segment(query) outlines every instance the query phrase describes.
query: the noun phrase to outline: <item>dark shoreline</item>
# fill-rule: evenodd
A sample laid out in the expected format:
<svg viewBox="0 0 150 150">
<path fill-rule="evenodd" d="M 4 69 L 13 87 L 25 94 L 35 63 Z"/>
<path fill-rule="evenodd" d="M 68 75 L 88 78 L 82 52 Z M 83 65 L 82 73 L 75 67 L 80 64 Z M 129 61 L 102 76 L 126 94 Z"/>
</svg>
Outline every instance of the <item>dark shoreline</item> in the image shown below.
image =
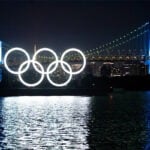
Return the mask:
<svg viewBox="0 0 150 150">
<path fill-rule="evenodd" d="M 25 88 L 23 89 L 0 89 L 0 96 L 64 96 L 62 95 L 69 96 L 97 96 L 104 95 L 112 91 L 112 89 L 43 89 L 38 88 L 38 89 L 33 88 L 31 89 Z"/>
<path fill-rule="evenodd" d="M 122 89 L 122 90 L 139 91 L 146 91 L 150 90 L 150 76 L 127 76 L 123 77 L 115 77 L 111 78 L 107 77 L 96 77 L 88 78 L 82 82 L 85 83 L 81 86 L 83 87 L 79 86 L 74 87 L 70 86 L 63 88 L 55 88 L 51 87 L 47 88 L 41 87 L 32 88 L 22 87 L 6 87 L 1 85 L 0 92 L 0 96 L 64 96 L 62 95 L 71 96 L 98 96 L 108 94 L 108 93 Z"/>
</svg>

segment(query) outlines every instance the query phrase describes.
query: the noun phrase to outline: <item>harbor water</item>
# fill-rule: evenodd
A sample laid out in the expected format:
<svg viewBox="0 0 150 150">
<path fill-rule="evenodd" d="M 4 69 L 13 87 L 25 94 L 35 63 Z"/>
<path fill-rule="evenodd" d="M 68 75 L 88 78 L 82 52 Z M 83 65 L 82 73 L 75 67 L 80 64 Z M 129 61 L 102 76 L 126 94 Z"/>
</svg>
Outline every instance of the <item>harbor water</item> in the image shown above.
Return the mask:
<svg viewBox="0 0 150 150">
<path fill-rule="evenodd" d="M 140 92 L 119 91 L 107 95 L 91 97 L 69 96 L 38 96 L 2 97 L 0 99 L 0 149 L 19 150 L 25 149 L 46 150 L 89 150 L 87 149 L 96 150 L 143 150 L 150 150 L 150 91 Z"/>
</svg>

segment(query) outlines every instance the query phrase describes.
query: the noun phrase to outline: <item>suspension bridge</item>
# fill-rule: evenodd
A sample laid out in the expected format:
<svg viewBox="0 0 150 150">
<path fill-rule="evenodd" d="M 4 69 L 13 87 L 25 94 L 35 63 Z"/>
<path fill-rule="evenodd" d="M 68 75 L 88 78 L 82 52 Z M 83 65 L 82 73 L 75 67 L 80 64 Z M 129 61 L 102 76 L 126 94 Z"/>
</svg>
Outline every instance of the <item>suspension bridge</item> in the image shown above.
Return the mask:
<svg viewBox="0 0 150 150">
<path fill-rule="evenodd" d="M 118 73 L 112 73 L 113 75 L 117 74 L 121 71 L 120 76 L 125 75 L 129 73 L 131 75 L 139 75 L 144 72 L 144 75 L 150 74 L 150 23 L 148 22 L 147 22 L 142 25 L 115 39 L 109 42 L 89 50 L 83 50 L 87 60 L 87 66 L 90 66 L 93 75 L 99 76 L 101 75 L 100 71 L 104 63 L 105 64 L 111 64 L 112 68 L 112 72 L 115 71 Z M 66 61 L 72 62 L 77 64 L 81 64 L 79 63 L 82 62 L 82 59 L 78 54 L 74 53 L 71 53 L 65 57 Z M 0 42 L 0 63 L 3 64 L 3 59 L 5 52 L 11 47 L 6 44 L 7 43 L 1 42 Z M 41 56 L 39 55 L 37 59 L 42 62 L 48 63 L 54 58 L 47 56 Z M 137 71 L 139 66 L 140 67 L 144 68 L 143 69 L 142 71 Z M 15 66 L 17 62 L 20 59 L 16 59 Z M 60 55 L 61 57 L 61 52 Z"/>
<path fill-rule="evenodd" d="M 137 65 L 142 67 L 145 68 L 144 71 L 144 75 L 149 74 L 150 74 L 150 23 L 148 22 L 147 22 L 142 25 L 115 39 L 109 42 L 89 50 L 85 50 L 84 52 L 86 56 L 88 62 L 90 62 L 96 65 L 96 66 L 95 70 L 99 70 L 98 66 L 102 66 L 103 63 L 110 62 L 110 64 L 114 63 L 114 68 L 118 68 L 119 70 L 124 67 L 127 67 L 124 65 L 128 63 L 128 64 L 133 66 L 135 67 L 131 67 L 134 68 L 136 67 L 136 71 L 137 69 Z M 67 59 L 70 61 L 80 61 L 80 59 L 77 55 L 73 54 L 67 57 Z M 131 71 L 134 72 L 130 75 L 137 75 L 137 72 L 135 72 L 135 68 Z M 138 75 L 140 74 L 139 72 Z"/>
<path fill-rule="evenodd" d="M 31 91 L 31 90 L 21 85 L 18 78 L 11 75 L 5 70 L 3 61 L 5 53 L 12 47 L 3 42 L 0 42 L 0 76 L 1 82 L 0 86 L 2 95 L 24 95 L 24 94 L 31 95 L 37 95 L 37 89 L 40 96 L 41 95 L 45 95 L 58 94 L 60 95 L 65 93 L 70 95 L 71 94 L 87 94 L 85 95 L 92 94 L 100 94 L 99 91 L 101 89 L 106 92 L 110 90 L 112 86 L 113 87 L 135 87 L 137 80 L 142 82 L 138 85 L 143 85 L 142 87 L 150 88 L 149 83 L 148 85 L 150 79 L 148 75 L 150 74 L 150 25 L 148 21 L 146 23 L 127 33 L 105 44 L 101 45 L 89 50 L 83 50 L 83 52 L 86 57 L 87 63 L 86 68 L 80 75 L 73 78 L 67 89 L 65 88 L 61 88 L 62 91 L 56 90 L 51 84 L 47 84 L 46 80 L 35 89 Z M 71 53 L 64 58 L 66 62 L 70 63 L 71 66 L 76 70 L 83 62 L 82 57 L 76 53 Z M 54 58 L 50 56 L 46 56 L 38 55 L 37 60 L 44 65 L 48 65 Z M 19 62 L 22 58 L 17 56 L 12 62 L 10 66 L 18 68 Z M 39 79 L 39 77 L 35 78 L 36 74 L 32 77 L 29 73 L 29 78 L 25 78 L 25 80 L 31 79 L 31 81 L 37 82 L 36 79 Z M 114 77 L 118 76 L 121 77 L 120 79 L 116 78 L 110 78 L 105 80 L 104 78 L 98 78 L 102 76 L 103 77 Z M 5 89 L 7 88 L 11 89 L 9 94 Z M 62 73 L 60 76 L 56 76 L 61 80 Z M 128 78 L 122 78 L 122 76 L 126 76 Z M 49 93 L 49 89 L 51 89 L 51 93 Z M 59 57 L 62 55 L 60 52 Z M 109 80 L 111 80 L 111 85 L 109 81 Z M 18 87 L 15 90 L 14 87 Z M 137 78 L 134 77 L 137 76 Z M 59 81 L 55 80 L 57 82 Z M 128 83 L 128 85 L 125 84 Z"/>
</svg>

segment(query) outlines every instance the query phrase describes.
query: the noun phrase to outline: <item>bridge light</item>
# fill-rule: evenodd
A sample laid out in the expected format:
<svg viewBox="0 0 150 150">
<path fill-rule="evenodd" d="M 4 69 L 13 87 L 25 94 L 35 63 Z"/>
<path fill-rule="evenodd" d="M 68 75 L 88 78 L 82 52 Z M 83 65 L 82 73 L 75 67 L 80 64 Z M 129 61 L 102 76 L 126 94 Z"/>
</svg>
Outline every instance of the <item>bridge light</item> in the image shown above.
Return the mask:
<svg viewBox="0 0 150 150">
<path fill-rule="evenodd" d="M 2 42 L 0 40 L 0 64 L 2 64 Z"/>
</svg>

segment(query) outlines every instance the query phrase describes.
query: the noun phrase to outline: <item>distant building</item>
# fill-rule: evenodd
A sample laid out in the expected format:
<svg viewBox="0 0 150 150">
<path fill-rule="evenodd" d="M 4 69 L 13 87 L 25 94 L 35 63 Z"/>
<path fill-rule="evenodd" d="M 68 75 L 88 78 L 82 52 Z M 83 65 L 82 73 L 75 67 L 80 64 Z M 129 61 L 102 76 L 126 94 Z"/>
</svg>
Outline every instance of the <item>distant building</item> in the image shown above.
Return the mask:
<svg viewBox="0 0 150 150">
<path fill-rule="evenodd" d="M 114 63 L 110 62 L 104 62 L 101 68 L 101 76 L 111 77 L 109 76 L 111 76 L 111 72 L 112 66 Z"/>
</svg>

